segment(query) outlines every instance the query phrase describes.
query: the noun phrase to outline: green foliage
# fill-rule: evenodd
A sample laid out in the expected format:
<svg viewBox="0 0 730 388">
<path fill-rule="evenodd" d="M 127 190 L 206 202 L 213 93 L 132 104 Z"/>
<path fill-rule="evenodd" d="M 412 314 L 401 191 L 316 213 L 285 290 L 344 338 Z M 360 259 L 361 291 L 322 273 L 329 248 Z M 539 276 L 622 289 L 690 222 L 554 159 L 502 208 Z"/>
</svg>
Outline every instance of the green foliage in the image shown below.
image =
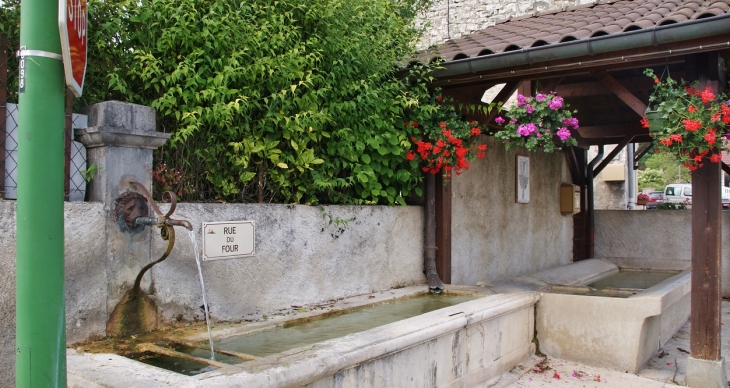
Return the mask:
<svg viewBox="0 0 730 388">
<path fill-rule="evenodd" d="M 650 168 L 646 168 L 646 169 L 638 171 L 638 185 L 640 190 L 651 189 L 657 190 L 661 190 L 665 187 L 667 183 L 664 176 L 663 172 L 659 170 Z"/>
<path fill-rule="evenodd" d="M 678 159 L 673 155 L 669 153 L 652 153 L 644 156 L 639 162 L 639 166 L 644 169 L 638 171 L 638 183 L 640 189 L 653 188 L 657 190 L 662 190 L 667 184 L 674 183 L 689 183 L 691 180 L 690 172 L 682 166 Z"/>
<path fill-rule="evenodd" d="M 3 0 L 0 4 L 0 32 L 8 37 L 8 41 L 9 45 L 7 53 L 8 64 L 7 81 L 8 98 L 6 102 L 13 102 L 17 103 L 18 99 L 18 59 L 14 54 L 19 48 L 20 22 L 20 0 Z"/>
<path fill-rule="evenodd" d="M 126 2 L 102 29 L 112 40 L 98 48 L 99 55 L 115 59 L 103 62 L 109 66 L 107 95 L 121 95 L 128 101 L 155 107 L 161 129 L 173 135 L 159 156 L 168 166 L 182 172 L 195 191 L 187 199 L 222 199 L 228 201 L 251 201 L 261 186 L 266 201 L 305 203 L 402 203 L 421 178 L 405 157 L 412 131 L 403 127 L 403 114 L 428 97 L 422 88 L 409 88 L 397 77 L 395 64 L 413 53 L 418 34 L 414 26 L 414 15 L 428 3 L 416 0 L 378 0 L 365 3 L 353 0 L 261 1 L 235 3 L 221 0 L 149 0 L 138 3 Z"/>
<path fill-rule="evenodd" d="M 96 175 L 96 173 L 102 168 L 100 167 L 94 163 L 90 164 L 87 169 L 84 169 L 79 171 L 82 175 L 86 182 L 90 182 Z"/>
<path fill-rule="evenodd" d="M 683 203 L 666 202 L 661 204 L 657 205 L 656 209 L 659 210 L 686 210 L 687 206 Z"/>
<path fill-rule="evenodd" d="M 326 211 L 326 210 L 323 206 L 319 206 L 320 212 L 321 210 L 323 220 L 326 220 L 329 226 L 330 225 L 335 224 L 335 226 L 340 226 L 347 227 L 349 223 L 349 220 L 342 219 L 338 217 L 334 217 Z"/>
<path fill-rule="evenodd" d="M 156 155 L 156 165 L 166 163 L 168 171 L 176 171 L 175 186 L 183 200 L 255 201 L 300 203 L 405 204 L 405 198 L 420 193 L 421 174 L 416 163 L 405 158 L 419 129 L 403 124 L 415 115 L 439 115 L 446 106 L 432 102 L 434 94 L 426 87 L 432 67 L 419 68 L 406 79 L 399 78 L 399 65 L 409 62 L 419 35 L 414 16 L 430 5 L 430 0 L 376 0 L 365 3 L 353 0 L 272 1 L 232 2 L 220 0 L 89 0 L 89 51 L 84 96 L 76 101 L 76 107 L 113 99 L 151 106 L 157 110 L 158 130 L 171 133 L 171 139 Z M 17 46 L 19 0 L 5 1 L 0 25 Z M 9 75 L 17 75 L 17 64 L 12 57 Z M 17 82 L 10 78 L 10 86 L 17 89 Z"/>
</svg>

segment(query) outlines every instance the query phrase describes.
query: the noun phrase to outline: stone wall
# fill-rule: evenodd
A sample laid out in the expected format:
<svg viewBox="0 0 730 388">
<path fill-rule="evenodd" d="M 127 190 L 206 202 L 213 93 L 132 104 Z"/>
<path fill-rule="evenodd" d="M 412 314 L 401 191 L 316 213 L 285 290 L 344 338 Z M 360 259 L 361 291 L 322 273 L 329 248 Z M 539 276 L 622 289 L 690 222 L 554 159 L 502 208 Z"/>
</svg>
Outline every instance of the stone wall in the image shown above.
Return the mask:
<svg viewBox="0 0 730 388">
<path fill-rule="evenodd" d="M 470 170 L 453 179 L 452 197 L 452 282 L 456 284 L 473 285 L 479 282 L 536 271 L 572 261 L 573 221 L 571 215 L 561 215 L 559 204 L 559 190 L 561 183 L 571 183 L 570 175 L 564 155 L 560 152 L 549 154 L 541 152 L 530 153 L 523 148 L 506 150 L 491 137 L 482 137 L 489 144 L 485 159 L 473 161 Z M 526 204 L 515 203 L 515 168 L 517 154 L 530 156 L 530 201 Z"/>
<path fill-rule="evenodd" d="M 201 222 L 220 221 L 254 220 L 256 224 L 256 257 L 206 261 L 202 266 L 211 313 L 215 319 L 230 320 L 240 319 L 245 315 L 266 313 L 274 310 L 410 285 L 424 283 L 423 266 L 423 209 L 418 207 L 352 206 L 326 206 L 235 204 L 179 204 L 173 217 L 190 220 L 195 227 L 196 240 L 201 241 Z M 171 258 L 152 268 L 153 291 L 166 319 L 181 314 L 187 319 L 201 318 L 202 295 L 191 241 L 182 228 L 177 228 L 177 239 Z M 152 258 L 164 252 L 166 243 L 158 238 L 152 238 Z M 329 217 L 346 221 L 346 225 L 329 224 Z"/>
<path fill-rule="evenodd" d="M 183 204 L 178 204 L 173 218 L 190 220 L 196 228 L 196 237 L 199 243 L 201 223 L 207 221 L 255 220 L 256 224 L 256 257 L 203 262 L 202 267 L 213 318 L 220 320 L 240 319 L 243 315 L 264 314 L 278 309 L 426 282 L 423 273 L 423 209 L 419 207 L 299 206 L 287 205 L 215 204 Z M 106 229 L 117 225 L 108 223 L 109 209 L 99 202 L 65 203 L 65 246 L 66 326 L 68 343 L 78 342 L 93 336 L 105 336 L 107 318 L 122 293 L 131 287 L 137 272 L 119 267 L 138 247 L 139 234 L 120 242 L 106 237 L 117 234 Z M 176 228 L 176 244 L 169 257 L 146 274 L 142 285 L 156 298 L 162 318 L 172 319 L 181 313 L 185 319 L 202 319 L 202 295 L 191 242 L 183 228 Z M 13 387 L 15 367 L 15 201 L 0 201 L 0 387 Z M 159 237 L 158 228 L 149 228 L 141 234 L 151 234 L 152 244 L 142 265 L 156 259 L 165 251 L 166 243 Z M 327 216 L 347 221 L 346 225 L 329 224 Z"/>
<path fill-rule="evenodd" d="M 426 31 L 420 43 L 422 48 L 441 43 L 449 39 L 453 39 L 490 26 L 501 20 L 539 13 L 557 11 L 581 5 L 586 6 L 594 5 L 598 1 L 588 0 L 536 0 L 526 1 L 504 0 L 435 0 L 433 6 L 421 17 L 421 22 L 427 25 Z"/>
<path fill-rule="evenodd" d="M 596 210 L 626 210 L 628 207 L 627 173 L 626 158 L 627 152 L 625 148 L 615 156 L 607 167 L 612 166 L 619 165 L 624 173 L 624 180 L 620 181 L 605 181 L 603 172 L 594 177 L 594 205 Z M 598 147 L 592 146 L 588 152 L 588 160 L 591 161 L 598 154 Z M 615 145 L 608 145 L 604 147 L 604 157 L 614 150 Z M 634 170 L 634 182 L 637 182 L 638 176 Z"/>
<path fill-rule="evenodd" d="M 68 343 L 78 342 L 91 336 L 104 334 L 107 315 L 106 304 L 106 273 L 105 266 L 106 246 L 103 205 L 98 203 L 65 202 L 65 229 L 65 250 L 66 334 Z M 16 231 L 15 227 L 16 201 L 0 200 L 0 387 L 13 387 L 15 383 L 15 289 Z"/>
</svg>

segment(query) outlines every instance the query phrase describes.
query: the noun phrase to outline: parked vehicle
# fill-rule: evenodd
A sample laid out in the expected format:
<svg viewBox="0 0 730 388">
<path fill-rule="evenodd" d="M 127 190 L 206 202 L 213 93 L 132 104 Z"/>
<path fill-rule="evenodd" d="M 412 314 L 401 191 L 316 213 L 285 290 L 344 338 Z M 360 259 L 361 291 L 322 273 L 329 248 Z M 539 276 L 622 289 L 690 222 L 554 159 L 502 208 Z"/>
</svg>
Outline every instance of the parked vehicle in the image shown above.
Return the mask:
<svg viewBox="0 0 730 388">
<path fill-rule="evenodd" d="M 645 205 L 645 209 L 649 210 L 654 209 L 656 209 L 658 205 L 664 203 L 664 192 L 660 191 L 654 191 L 648 193 L 649 198 L 647 204 Z"/>
<path fill-rule="evenodd" d="M 692 199 L 692 188 L 691 184 L 670 184 L 665 186 L 664 193 L 664 203 L 682 203 L 688 206 L 688 208 L 691 207 Z"/>
<path fill-rule="evenodd" d="M 692 188 L 691 184 L 670 184 L 665 187 L 664 194 L 664 203 L 685 203 L 690 209 L 692 202 Z M 721 199 L 723 209 L 730 209 L 730 187 L 722 187 Z"/>
</svg>

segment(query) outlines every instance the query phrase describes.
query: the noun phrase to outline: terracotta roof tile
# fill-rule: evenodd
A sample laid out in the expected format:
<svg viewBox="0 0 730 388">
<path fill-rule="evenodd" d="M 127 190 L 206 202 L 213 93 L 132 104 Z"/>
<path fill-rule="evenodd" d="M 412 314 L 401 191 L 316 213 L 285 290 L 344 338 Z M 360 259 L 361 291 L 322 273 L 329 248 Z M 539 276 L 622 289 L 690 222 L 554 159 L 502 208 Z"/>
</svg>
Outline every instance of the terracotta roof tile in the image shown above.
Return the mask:
<svg viewBox="0 0 730 388">
<path fill-rule="evenodd" d="M 608 0 L 599 4 L 578 6 L 563 11 L 534 15 L 527 15 L 498 22 L 494 25 L 461 38 L 448 41 L 441 45 L 434 54 L 447 60 L 459 59 L 557 43 L 572 40 L 586 39 L 595 36 L 610 35 L 668 24 L 681 23 L 700 18 L 730 13 L 730 0 L 628 0 L 612 1 Z"/>
</svg>

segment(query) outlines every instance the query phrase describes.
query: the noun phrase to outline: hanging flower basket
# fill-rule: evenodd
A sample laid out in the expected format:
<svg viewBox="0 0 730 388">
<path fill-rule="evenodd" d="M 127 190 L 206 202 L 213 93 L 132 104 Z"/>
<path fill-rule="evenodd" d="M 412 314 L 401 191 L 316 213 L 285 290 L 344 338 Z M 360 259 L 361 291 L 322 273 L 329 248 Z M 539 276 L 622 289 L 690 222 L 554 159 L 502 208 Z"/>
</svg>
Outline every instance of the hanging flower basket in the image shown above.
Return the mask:
<svg viewBox="0 0 730 388">
<path fill-rule="evenodd" d="M 650 133 L 661 132 L 666 121 L 661 112 L 657 110 L 653 110 L 647 109 L 645 113 L 646 118 L 648 122 L 648 128 Z"/>
<path fill-rule="evenodd" d="M 708 87 L 700 89 L 697 84 L 687 85 L 683 81 L 678 82 L 669 77 L 663 80 L 655 76 L 652 69 L 645 69 L 644 74 L 652 78 L 655 83 L 654 91 L 650 98 L 646 116 L 641 121 L 642 125 L 650 130 L 650 134 L 656 141 L 656 152 L 664 152 L 674 154 L 682 164 L 691 171 L 698 169 L 707 161 L 718 164 L 721 160 L 721 150 L 726 147 L 724 143 L 730 129 L 730 101 L 727 96 L 717 95 Z"/>
<path fill-rule="evenodd" d="M 495 119 L 496 124 L 504 125 L 504 129 L 494 134 L 495 138 L 502 141 L 508 149 L 515 146 L 523 146 L 532 151 L 541 149 L 545 152 L 553 152 L 557 146 L 558 150 L 564 146 L 575 146 L 577 142 L 571 131 L 578 129 L 578 120 L 572 117 L 571 111 L 567 107 L 562 98 L 552 91 L 548 94 L 539 93 L 534 97 L 526 97 L 520 94 L 517 95 L 517 104 L 504 113 L 507 119 L 500 116 Z"/>
<path fill-rule="evenodd" d="M 417 133 L 411 140 L 411 149 L 407 152 L 406 157 L 414 166 L 418 165 L 423 172 L 433 174 L 441 173 L 447 180 L 454 174 L 459 175 L 470 168 L 469 161 L 475 158 L 481 159 L 485 157 L 487 145 L 478 141 L 481 130 L 475 121 L 468 121 L 456 112 L 453 99 L 439 95 L 432 97 L 431 106 L 439 107 L 436 111 L 427 110 L 423 112 L 416 112 L 410 117 L 412 121 L 405 121 L 405 126 L 412 126 Z"/>
</svg>

